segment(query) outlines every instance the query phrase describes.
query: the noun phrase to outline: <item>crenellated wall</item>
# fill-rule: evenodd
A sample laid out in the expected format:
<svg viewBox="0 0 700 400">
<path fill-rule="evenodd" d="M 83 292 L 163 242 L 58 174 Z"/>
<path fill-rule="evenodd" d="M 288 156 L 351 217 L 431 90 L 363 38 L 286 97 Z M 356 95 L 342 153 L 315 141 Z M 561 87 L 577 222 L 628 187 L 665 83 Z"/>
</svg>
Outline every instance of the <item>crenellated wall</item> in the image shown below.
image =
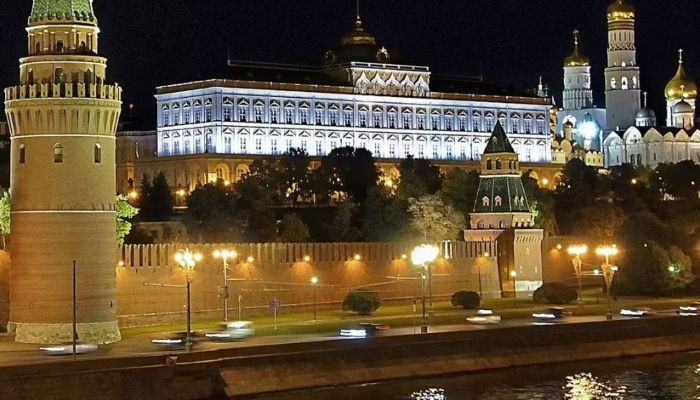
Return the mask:
<svg viewBox="0 0 700 400">
<path fill-rule="evenodd" d="M 118 250 L 117 285 L 118 317 L 121 326 L 144 325 L 168 322 L 182 322 L 185 311 L 185 289 L 153 286 L 147 285 L 170 284 L 180 285 L 186 283 L 184 274 L 174 261 L 174 255 L 178 250 L 187 248 L 202 253 L 203 259 L 192 274 L 194 317 L 199 320 L 221 319 L 223 312 L 223 300 L 219 295 L 219 289 L 223 284 L 223 263 L 212 255 L 215 250 L 230 249 L 237 251 L 238 257 L 229 263 L 229 314 L 233 320 L 237 318 L 238 296 L 242 296 L 243 318 L 268 313 L 270 300 L 279 299 L 283 312 L 296 308 L 311 308 L 313 303 L 313 287 L 309 280 L 314 276 L 320 279 L 316 287 L 318 309 L 340 309 L 345 294 L 350 290 L 366 286 L 379 292 L 384 304 L 410 304 L 411 299 L 420 297 L 420 282 L 417 268 L 410 263 L 410 255 L 415 243 L 304 243 L 296 244 L 270 243 L 266 244 L 144 245 L 125 245 Z M 479 275 L 485 297 L 497 297 L 501 295 L 496 258 L 479 256 L 485 253 L 497 254 L 497 242 L 445 242 L 440 244 L 440 256 L 433 266 L 433 295 L 443 301 L 459 290 L 479 291 Z"/>
</svg>

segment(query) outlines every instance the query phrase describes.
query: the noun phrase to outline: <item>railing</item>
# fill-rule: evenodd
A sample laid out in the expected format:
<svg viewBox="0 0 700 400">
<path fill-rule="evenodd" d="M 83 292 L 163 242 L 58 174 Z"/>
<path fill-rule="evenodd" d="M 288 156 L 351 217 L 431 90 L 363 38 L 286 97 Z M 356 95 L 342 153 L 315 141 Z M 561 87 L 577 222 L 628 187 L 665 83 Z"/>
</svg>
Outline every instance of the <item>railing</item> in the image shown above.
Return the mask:
<svg viewBox="0 0 700 400">
<path fill-rule="evenodd" d="M 121 101 L 122 88 L 118 85 L 110 85 L 89 83 L 69 82 L 46 84 L 27 84 L 5 88 L 5 101 L 41 98 L 89 98 Z"/>
</svg>

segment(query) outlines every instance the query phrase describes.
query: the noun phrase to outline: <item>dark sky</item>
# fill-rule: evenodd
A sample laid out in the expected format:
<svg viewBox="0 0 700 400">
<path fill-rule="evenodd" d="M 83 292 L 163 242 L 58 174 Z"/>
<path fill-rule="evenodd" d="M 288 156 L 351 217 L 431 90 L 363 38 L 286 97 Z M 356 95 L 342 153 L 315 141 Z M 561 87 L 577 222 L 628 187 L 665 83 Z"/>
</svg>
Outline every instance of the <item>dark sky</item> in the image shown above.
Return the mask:
<svg viewBox="0 0 700 400">
<path fill-rule="evenodd" d="M 125 88 L 125 102 L 135 102 L 137 115 L 150 125 L 155 118 L 154 88 L 158 85 L 222 76 L 228 52 L 232 59 L 318 65 L 325 50 L 337 46 L 342 35 L 350 30 L 354 16 L 354 0 L 95 0 L 94 6 L 102 32 L 100 40 L 101 53 L 108 58 L 108 81 L 117 82 Z M 367 29 L 389 50 L 402 53 L 407 62 L 430 66 L 433 72 L 443 75 L 466 75 L 483 73 L 487 81 L 520 89 L 535 86 L 541 74 L 561 102 L 562 59 L 571 51 L 571 32 L 575 27 L 581 31 L 584 53 L 592 59 L 596 103 L 603 106 L 602 75 L 606 60 L 606 9 L 611 0 L 362 0 L 361 13 Z M 637 9 L 637 38 L 638 62 L 642 70 L 641 82 L 659 116 L 663 116 L 663 86 L 675 73 L 677 48 L 684 47 L 689 75 L 700 79 L 700 0 L 631 0 Z M 17 81 L 17 59 L 26 54 L 26 20 L 31 8 L 30 0 L 12 0 L 0 15 L 3 46 L 0 52 L 2 88 Z"/>
</svg>

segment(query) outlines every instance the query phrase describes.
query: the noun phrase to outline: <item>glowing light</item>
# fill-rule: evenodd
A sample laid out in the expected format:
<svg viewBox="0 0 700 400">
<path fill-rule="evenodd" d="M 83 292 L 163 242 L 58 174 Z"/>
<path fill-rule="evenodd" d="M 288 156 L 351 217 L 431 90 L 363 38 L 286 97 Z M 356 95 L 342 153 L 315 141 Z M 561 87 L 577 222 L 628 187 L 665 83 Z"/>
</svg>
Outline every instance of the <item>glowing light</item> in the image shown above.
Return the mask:
<svg viewBox="0 0 700 400">
<path fill-rule="evenodd" d="M 515 271 L 511 271 L 510 273 L 510 277 L 513 278 L 517 277 L 517 272 Z"/>
<path fill-rule="evenodd" d="M 133 190 L 129 192 L 128 197 L 132 199 L 136 199 L 139 196 L 137 191 L 135 190 Z"/>
<path fill-rule="evenodd" d="M 311 257 L 307 255 L 308 256 L 304 256 L 303 260 L 305 261 L 303 262 L 309 262 L 311 261 Z"/>
<path fill-rule="evenodd" d="M 485 257 L 489 257 L 490 255 L 490 253 L 488 252 L 484 252 L 483 256 Z"/>
<path fill-rule="evenodd" d="M 549 184 L 549 180 L 547 178 L 543 178 L 545 179 L 542 179 L 542 182 L 543 186 L 547 186 Z"/>
<path fill-rule="evenodd" d="M 183 197 L 188 193 L 183 189 L 181 189 L 176 192 L 178 196 Z"/>
<path fill-rule="evenodd" d="M 437 247 L 430 245 L 424 245 L 426 244 L 415 247 L 411 254 L 411 259 L 413 264 L 417 266 L 423 266 L 433 262 L 437 258 L 439 254 L 439 250 Z"/>
<path fill-rule="evenodd" d="M 124 261 L 119 261 L 117 265 L 120 267 L 124 267 L 125 264 Z"/>
<path fill-rule="evenodd" d="M 247 257 L 246 261 L 249 263 L 253 263 L 255 259 L 254 258 L 253 256 L 248 256 L 250 257 Z"/>
<path fill-rule="evenodd" d="M 313 276 L 310 280 L 311 284 L 316 285 L 319 281 L 319 279 L 315 276 Z"/>
<path fill-rule="evenodd" d="M 361 255 L 357 254 L 355 255 L 353 256 L 355 257 L 353 257 L 355 261 L 361 261 L 362 258 Z"/>
<path fill-rule="evenodd" d="M 215 250 L 213 254 L 215 258 L 221 258 L 225 259 L 232 258 L 236 258 L 238 253 L 234 250 Z"/>
<path fill-rule="evenodd" d="M 635 178 L 634 177 L 631 181 L 631 184 L 636 185 L 638 182 L 639 181 Z"/>
<path fill-rule="evenodd" d="M 224 180 L 224 185 L 226 186 L 230 186 L 231 182 L 230 184 L 230 181 L 226 180 L 225 182 Z"/>
<path fill-rule="evenodd" d="M 569 246 L 567 250 L 568 254 L 575 255 L 579 256 L 586 253 L 588 249 L 586 245 L 576 245 L 572 246 Z"/>
<path fill-rule="evenodd" d="M 604 246 L 598 247 L 595 251 L 597 255 L 602 256 L 606 256 L 606 257 L 610 256 L 614 256 L 618 254 L 619 252 L 615 245 L 614 245 L 610 247 Z"/>
<path fill-rule="evenodd" d="M 184 269 L 187 271 L 191 271 L 195 269 L 196 264 L 202 260 L 202 254 L 197 252 L 192 252 L 188 249 L 177 251 L 174 257 L 175 261 Z"/>
<path fill-rule="evenodd" d="M 408 256 L 406 254 L 402 254 L 401 257 L 402 260 L 407 260 Z"/>
<path fill-rule="evenodd" d="M 561 244 L 557 244 L 556 248 L 558 249 L 556 250 L 561 250 L 562 249 L 562 245 Z"/>
<path fill-rule="evenodd" d="M 586 122 L 581 125 L 581 126 L 579 130 L 583 135 L 585 139 L 594 139 L 596 136 L 598 132 L 598 128 L 595 122 Z"/>
</svg>

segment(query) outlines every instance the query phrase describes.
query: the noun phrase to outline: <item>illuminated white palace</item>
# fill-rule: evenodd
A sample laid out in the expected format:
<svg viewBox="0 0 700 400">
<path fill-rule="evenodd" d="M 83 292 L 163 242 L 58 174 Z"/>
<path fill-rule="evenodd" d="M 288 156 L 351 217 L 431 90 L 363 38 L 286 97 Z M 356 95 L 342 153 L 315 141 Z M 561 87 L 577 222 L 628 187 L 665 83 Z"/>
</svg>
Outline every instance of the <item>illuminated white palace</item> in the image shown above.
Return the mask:
<svg viewBox="0 0 700 400">
<path fill-rule="evenodd" d="M 499 88 L 485 84 L 481 78 L 444 78 L 433 76 L 428 67 L 402 64 L 385 48 L 378 45 L 374 36 L 366 32 L 358 14 L 353 31 L 344 37 L 340 46 L 327 52 L 322 66 L 309 67 L 229 61 L 229 76 L 225 79 L 215 79 L 157 87 L 157 161 L 179 159 L 192 161 L 198 155 L 216 155 L 230 158 L 279 155 L 291 148 L 303 148 L 312 156 L 323 156 L 335 148 L 349 146 L 367 148 L 378 159 L 400 159 L 409 156 L 437 160 L 479 160 L 496 122 L 500 121 L 523 163 L 549 163 L 551 158 L 551 142 L 549 122 L 550 100 L 532 96 L 508 93 Z M 174 185 L 190 186 L 212 180 L 205 168 L 180 165 L 177 173 L 167 173 Z M 217 178 L 234 181 L 247 171 L 245 163 L 225 162 L 215 170 Z"/>
</svg>

